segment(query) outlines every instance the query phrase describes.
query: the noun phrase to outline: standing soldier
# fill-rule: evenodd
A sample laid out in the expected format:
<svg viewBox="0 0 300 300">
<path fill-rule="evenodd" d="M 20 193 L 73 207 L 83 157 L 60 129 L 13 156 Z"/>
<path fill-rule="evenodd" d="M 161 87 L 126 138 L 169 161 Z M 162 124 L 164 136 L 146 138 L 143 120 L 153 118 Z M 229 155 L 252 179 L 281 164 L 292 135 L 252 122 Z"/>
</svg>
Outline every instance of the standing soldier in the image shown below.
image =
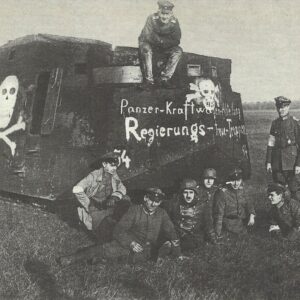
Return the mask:
<svg viewBox="0 0 300 300">
<path fill-rule="evenodd" d="M 162 53 L 168 56 L 167 62 L 158 79 L 158 83 L 167 88 L 171 87 L 170 80 L 182 55 L 182 50 L 179 46 L 181 37 L 181 30 L 178 21 L 174 16 L 172 10 L 174 6 L 170 1 L 164 0 L 159 0 L 158 3 L 159 9 L 157 13 L 152 14 L 147 18 L 146 23 L 139 37 L 139 45 L 144 75 L 144 87 L 147 88 L 152 87 L 154 83 L 152 67 L 152 60 L 153 52 L 157 52 Z"/>
<path fill-rule="evenodd" d="M 279 97 L 275 98 L 276 108 L 279 116 L 280 117 L 273 121 L 271 126 L 267 149 L 266 164 L 267 172 L 272 174 L 273 181 L 288 186 L 293 196 L 297 193 L 298 187 L 297 177 L 300 177 L 300 158 L 299 154 L 300 138 L 300 128 L 296 119 L 289 114 L 290 102 L 292 101 L 280 95 Z"/>
</svg>

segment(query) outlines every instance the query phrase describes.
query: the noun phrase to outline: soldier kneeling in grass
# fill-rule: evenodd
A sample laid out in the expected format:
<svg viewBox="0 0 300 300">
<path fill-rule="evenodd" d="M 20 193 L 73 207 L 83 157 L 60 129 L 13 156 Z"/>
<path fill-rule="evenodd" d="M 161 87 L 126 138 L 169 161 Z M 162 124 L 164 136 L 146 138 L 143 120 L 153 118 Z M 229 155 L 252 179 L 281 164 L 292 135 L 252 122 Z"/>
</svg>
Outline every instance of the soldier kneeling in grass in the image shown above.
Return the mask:
<svg viewBox="0 0 300 300">
<path fill-rule="evenodd" d="M 84 260 L 90 260 L 91 263 L 95 263 L 104 259 L 111 259 L 124 257 L 132 260 L 135 262 L 139 261 L 142 262 L 151 258 L 151 255 L 157 248 L 158 237 L 161 233 L 168 238 L 167 242 L 162 245 L 158 250 L 158 262 L 162 263 L 166 255 L 173 249 L 172 254 L 179 257 L 181 252 L 178 238 L 174 226 L 165 210 L 159 207 L 165 196 L 159 188 L 153 187 L 146 190 L 144 196 L 143 203 L 138 205 L 131 206 L 128 211 L 124 214 L 119 223 L 115 227 L 113 235 L 113 241 L 99 246 L 99 244 L 85 248 L 73 254 L 58 258 L 57 261 L 60 265 L 65 266 Z"/>
<path fill-rule="evenodd" d="M 255 212 L 253 204 L 250 200 L 245 193 L 243 186 L 242 170 L 236 167 L 229 175 L 227 185 L 216 193 L 215 198 L 216 203 L 215 208 L 215 229 L 218 236 L 220 236 L 223 228 L 227 231 L 232 233 L 241 234 L 247 233 L 246 226 L 244 225 L 253 226 L 255 222 Z"/>
<path fill-rule="evenodd" d="M 280 184 L 276 183 L 268 186 L 268 197 L 272 205 L 272 207 L 269 213 L 270 219 L 270 224 L 269 232 L 273 235 L 277 236 L 280 235 L 290 240 L 300 239 L 300 203 L 289 196 L 289 194 L 285 193 L 285 187 Z"/>
</svg>

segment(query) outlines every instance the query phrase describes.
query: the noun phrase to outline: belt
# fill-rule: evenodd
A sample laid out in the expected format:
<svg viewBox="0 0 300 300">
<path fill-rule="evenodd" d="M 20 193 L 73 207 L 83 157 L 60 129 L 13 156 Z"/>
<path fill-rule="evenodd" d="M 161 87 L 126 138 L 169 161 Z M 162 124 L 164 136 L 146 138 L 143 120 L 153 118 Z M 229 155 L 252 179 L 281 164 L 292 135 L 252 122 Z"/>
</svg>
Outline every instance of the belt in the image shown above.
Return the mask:
<svg viewBox="0 0 300 300">
<path fill-rule="evenodd" d="M 288 144 L 284 147 L 282 147 L 279 145 L 274 147 L 276 148 L 282 150 L 280 149 L 285 149 L 292 146 L 296 146 L 297 148 L 297 144 Z"/>
<path fill-rule="evenodd" d="M 240 217 L 236 215 L 228 215 L 230 216 L 226 216 L 225 218 L 230 219 L 240 219 Z"/>
<path fill-rule="evenodd" d="M 99 202 L 98 202 L 92 198 L 90 200 L 90 205 L 91 205 L 100 210 L 104 210 L 105 208 L 104 209 L 104 204 Z"/>
</svg>

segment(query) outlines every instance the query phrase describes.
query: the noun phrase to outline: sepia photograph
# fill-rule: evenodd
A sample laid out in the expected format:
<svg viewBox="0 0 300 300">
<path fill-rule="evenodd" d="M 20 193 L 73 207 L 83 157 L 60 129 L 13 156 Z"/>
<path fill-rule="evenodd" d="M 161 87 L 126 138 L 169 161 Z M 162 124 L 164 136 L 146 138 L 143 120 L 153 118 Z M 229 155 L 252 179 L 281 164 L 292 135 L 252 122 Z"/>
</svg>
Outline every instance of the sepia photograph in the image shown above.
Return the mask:
<svg viewBox="0 0 300 300">
<path fill-rule="evenodd" d="M 236 299 L 287 300 L 300 299 L 300 83 L 300 2 L 292 0 L 62 0 L 6 0 L 1 2 L 0 21 L 0 167 L 0 299 L 153 300 L 213 300 Z"/>
</svg>

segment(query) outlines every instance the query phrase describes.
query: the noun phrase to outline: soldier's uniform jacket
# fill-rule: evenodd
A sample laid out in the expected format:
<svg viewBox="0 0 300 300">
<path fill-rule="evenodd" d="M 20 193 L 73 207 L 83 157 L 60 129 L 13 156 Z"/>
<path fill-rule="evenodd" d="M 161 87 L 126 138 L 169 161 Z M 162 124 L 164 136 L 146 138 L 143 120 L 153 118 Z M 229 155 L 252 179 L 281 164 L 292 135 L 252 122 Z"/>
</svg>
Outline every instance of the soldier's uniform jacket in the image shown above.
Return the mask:
<svg viewBox="0 0 300 300">
<path fill-rule="evenodd" d="M 107 208 L 105 204 L 108 197 L 114 192 L 120 192 L 123 197 L 126 193 L 126 189 L 125 187 L 116 173 L 112 175 L 103 170 L 105 169 L 101 168 L 91 172 L 88 176 L 82 179 L 77 185 L 73 187 L 73 192 L 78 201 L 80 202 L 83 207 L 78 207 L 78 214 L 79 218 L 85 225 L 89 230 L 96 229 L 105 217 L 113 214 L 114 208 L 112 207 Z"/>
<path fill-rule="evenodd" d="M 255 214 L 253 203 L 247 199 L 244 190 L 242 186 L 238 189 L 234 189 L 229 186 L 221 189 L 216 193 L 215 198 L 215 230 L 218 235 L 220 235 L 222 230 L 223 223 L 225 223 L 226 227 L 232 227 L 230 228 L 226 228 L 230 231 L 237 232 L 241 232 L 243 228 L 240 226 L 243 226 L 242 220 L 246 219 L 249 214 Z"/>
<path fill-rule="evenodd" d="M 199 187 L 199 192 L 195 199 L 192 203 L 188 204 L 184 201 L 181 194 L 177 194 L 171 202 L 169 210 L 169 214 L 171 218 L 174 223 L 176 228 L 180 235 L 184 235 L 186 233 L 195 233 L 204 232 L 209 237 L 213 238 L 214 234 L 213 209 L 214 200 L 214 196 L 219 187 L 214 186 L 210 189 L 206 189 L 205 187 Z"/>
<path fill-rule="evenodd" d="M 278 225 L 280 228 L 283 235 L 288 235 L 294 228 L 298 230 L 300 229 L 300 203 L 294 199 L 286 198 L 283 205 L 279 208 L 273 204 L 269 214 L 270 218 L 270 224 L 273 225 Z"/>
<path fill-rule="evenodd" d="M 267 157 L 267 163 L 272 163 L 272 168 L 274 171 L 289 170 L 293 170 L 295 165 L 300 166 L 300 157 L 299 153 L 300 141 L 300 128 L 298 122 L 293 117 L 289 115 L 286 119 L 278 118 L 272 122 L 270 132 L 270 136 L 269 145 L 271 141 L 271 148 L 272 150 L 271 157 Z"/>
<path fill-rule="evenodd" d="M 174 226 L 165 210 L 159 207 L 152 213 L 147 212 L 142 204 L 131 206 L 128 211 L 124 215 L 120 221 L 116 226 L 114 230 L 114 238 L 123 248 L 130 249 L 130 245 L 132 241 L 137 242 L 143 246 L 147 244 L 154 245 L 156 244 L 160 233 L 163 233 L 167 240 L 171 241 L 175 247 L 180 247 L 178 238 Z"/>
<path fill-rule="evenodd" d="M 139 42 L 146 42 L 155 47 L 160 48 L 166 49 L 171 48 L 180 44 L 181 34 L 181 30 L 177 19 L 173 15 L 170 21 L 166 24 L 162 24 L 157 13 L 154 13 L 147 18 L 146 23 L 139 37 Z"/>
<path fill-rule="evenodd" d="M 119 177 L 116 173 L 110 176 L 109 180 L 104 182 L 105 173 L 103 168 L 100 168 L 91 172 L 88 176 L 84 178 L 73 188 L 73 192 L 76 194 L 77 198 L 81 203 L 87 210 L 90 203 L 90 198 L 93 198 L 98 192 L 100 196 L 93 199 L 100 204 L 105 200 L 107 196 L 105 190 L 107 187 L 110 191 L 109 195 L 110 194 L 117 191 L 125 195 L 126 193 L 126 189 Z"/>
</svg>

